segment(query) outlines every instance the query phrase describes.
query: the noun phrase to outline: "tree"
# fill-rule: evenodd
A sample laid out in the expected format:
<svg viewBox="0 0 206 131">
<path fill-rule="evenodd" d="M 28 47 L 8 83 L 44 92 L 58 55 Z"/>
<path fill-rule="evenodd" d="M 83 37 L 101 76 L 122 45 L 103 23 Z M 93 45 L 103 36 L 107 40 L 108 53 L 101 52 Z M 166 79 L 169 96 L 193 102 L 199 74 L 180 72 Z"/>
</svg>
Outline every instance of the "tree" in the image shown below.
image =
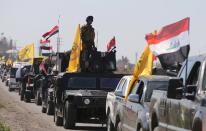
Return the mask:
<svg viewBox="0 0 206 131">
<path fill-rule="evenodd" d="M 131 64 L 129 60 L 126 56 L 122 56 L 122 58 L 118 60 L 117 61 L 117 72 L 120 73 L 131 74 L 132 73 L 134 68 L 134 64 Z"/>
</svg>

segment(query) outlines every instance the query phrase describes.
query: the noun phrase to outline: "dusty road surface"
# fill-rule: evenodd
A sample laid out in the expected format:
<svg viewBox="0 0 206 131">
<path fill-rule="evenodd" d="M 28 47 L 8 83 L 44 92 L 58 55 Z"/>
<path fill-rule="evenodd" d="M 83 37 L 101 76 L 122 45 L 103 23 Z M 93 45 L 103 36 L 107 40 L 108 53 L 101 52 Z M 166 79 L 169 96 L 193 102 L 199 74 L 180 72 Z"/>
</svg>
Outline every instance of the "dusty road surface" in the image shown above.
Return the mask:
<svg viewBox="0 0 206 131">
<path fill-rule="evenodd" d="M 21 102 L 17 92 L 8 92 L 8 87 L 6 87 L 4 83 L 0 82 L 0 121 L 5 123 L 11 127 L 12 131 L 68 131 L 70 130 L 66 130 L 62 127 L 56 127 L 53 121 L 53 116 L 49 116 L 45 114 L 41 113 L 41 106 L 37 106 L 33 103 L 26 103 L 22 101 Z M 101 125 L 93 124 L 82 124 L 78 123 L 76 128 L 75 131 L 105 131 L 106 129 L 101 127 Z"/>
</svg>

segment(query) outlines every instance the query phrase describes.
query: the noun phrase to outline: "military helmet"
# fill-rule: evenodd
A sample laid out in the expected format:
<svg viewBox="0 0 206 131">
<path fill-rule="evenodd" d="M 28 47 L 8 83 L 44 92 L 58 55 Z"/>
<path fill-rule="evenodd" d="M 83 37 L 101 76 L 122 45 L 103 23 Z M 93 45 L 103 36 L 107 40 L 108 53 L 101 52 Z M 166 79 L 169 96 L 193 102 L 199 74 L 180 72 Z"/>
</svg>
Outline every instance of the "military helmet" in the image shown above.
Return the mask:
<svg viewBox="0 0 206 131">
<path fill-rule="evenodd" d="M 90 20 L 94 21 L 93 20 L 93 16 L 89 16 L 86 18 L 86 22 L 88 22 Z"/>
</svg>

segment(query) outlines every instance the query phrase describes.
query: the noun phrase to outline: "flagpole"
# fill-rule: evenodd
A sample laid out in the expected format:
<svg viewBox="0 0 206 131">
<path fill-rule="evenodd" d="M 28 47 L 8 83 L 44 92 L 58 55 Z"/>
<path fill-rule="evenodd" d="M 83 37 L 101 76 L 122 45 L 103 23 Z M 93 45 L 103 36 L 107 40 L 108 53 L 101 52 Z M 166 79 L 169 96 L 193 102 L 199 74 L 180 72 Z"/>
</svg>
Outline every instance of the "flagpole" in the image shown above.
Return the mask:
<svg viewBox="0 0 206 131">
<path fill-rule="evenodd" d="M 39 56 L 43 55 L 42 54 L 41 45 L 41 41 L 40 43 L 41 39 L 39 42 Z"/>
<path fill-rule="evenodd" d="M 187 92 L 187 70 L 188 70 L 188 56 L 189 56 L 189 50 L 186 58 L 186 67 L 185 67 L 186 69 L 185 69 L 186 71 L 185 71 L 185 83 L 184 82 L 185 86 L 184 86 L 184 90 L 183 90 L 184 91 L 184 97 L 186 95 L 186 92 Z M 188 23 L 189 23 L 189 26 L 188 26 L 188 36 L 190 34 L 190 18 L 188 18 L 189 19 L 189 22 Z M 190 48 L 190 47 L 189 47 Z M 190 50 L 190 49 L 189 49 Z"/>
<path fill-rule="evenodd" d="M 58 69 L 57 68 L 58 62 L 57 55 L 58 57 L 60 43 L 60 36 L 59 31 L 60 33 L 60 26 L 59 28 L 60 22 L 60 16 L 59 14 L 58 21 L 58 27 L 59 29 L 57 39 L 57 44 L 56 57 L 56 72 Z"/>
<path fill-rule="evenodd" d="M 60 49 L 59 45 L 60 47 L 60 32 L 59 34 L 60 30 L 60 26 L 59 28 L 60 22 L 60 16 L 59 14 L 58 21 L 58 25 L 59 29 L 57 39 L 57 53 L 58 53 Z"/>
</svg>

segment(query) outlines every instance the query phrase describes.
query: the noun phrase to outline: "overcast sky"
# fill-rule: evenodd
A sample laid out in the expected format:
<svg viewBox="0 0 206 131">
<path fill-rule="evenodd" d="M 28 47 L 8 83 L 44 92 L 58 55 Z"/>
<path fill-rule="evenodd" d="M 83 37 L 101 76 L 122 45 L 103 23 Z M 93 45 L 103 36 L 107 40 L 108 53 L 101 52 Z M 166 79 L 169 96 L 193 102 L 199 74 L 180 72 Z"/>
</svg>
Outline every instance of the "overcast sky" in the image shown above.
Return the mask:
<svg viewBox="0 0 206 131">
<path fill-rule="evenodd" d="M 146 42 L 144 38 L 146 34 L 162 27 L 166 25 L 180 20 L 186 17 L 191 17 L 190 30 L 190 34 L 191 48 L 190 55 L 196 55 L 205 52 L 206 48 L 205 35 L 206 37 L 206 1 L 204 0 L 0 0 L 0 33 L 4 32 L 5 36 L 16 40 L 18 47 L 22 47 L 27 44 L 31 43 L 35 43 L 36 47 L 38 46 L 38 42 L 41 38 L 41 35 L 57 24 L 58 16 L 61 15 L 60 20 L 60 35 L 62 39 L 61 42 L 61 52 L 71 48 L 76 30 L 78 24 L 84 25 L 86 16 L 91 15 L 95 16 L 93 26 L 98 34 L 98 49 L 103 51 L 106 50 L 106 43 L 114 36 L 116 37 L 117 45 L 117 57 L 126 56 L 134 63 L 135 61 L 135 55 L 136 51 L 140 55 L 146 45 Z M 51 40 L 55 50 L 56 47 L 56 35 Z"/>
</svg>

